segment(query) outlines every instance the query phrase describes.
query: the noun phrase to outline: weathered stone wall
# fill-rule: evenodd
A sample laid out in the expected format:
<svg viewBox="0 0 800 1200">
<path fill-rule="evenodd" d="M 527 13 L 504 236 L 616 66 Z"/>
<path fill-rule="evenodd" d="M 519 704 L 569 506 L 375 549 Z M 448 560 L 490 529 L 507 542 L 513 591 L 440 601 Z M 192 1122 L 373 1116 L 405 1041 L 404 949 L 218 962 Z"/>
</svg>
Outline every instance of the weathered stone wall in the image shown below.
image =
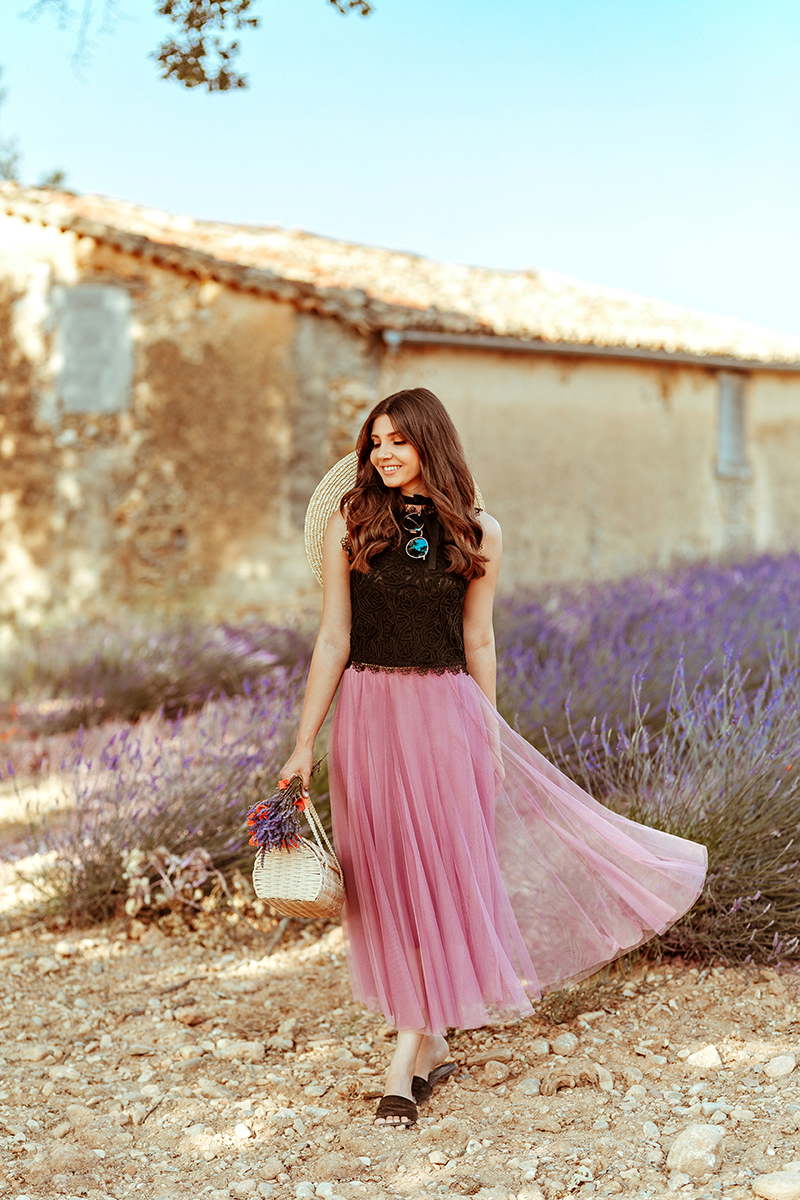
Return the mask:
<svg viewBox="0 0 800 1200">
<path fill-rule="evenodd" d="M 378 337 L 280 300 L 220 284 L 76 234 L 0 216 L 0 637 L 20 625 L 105 613 L 118 607 L 194 609 L 219 619 L 319 603 L 319 591 L 305 561 L 301 530 L 308 497 L 327 467 L 350 450 L 365 415 L 378 398 L 402 387 L 425 384 L 442 396 L 461 431 L 488 506 L 506 528 L 505 590 L 545 581 L 611 577 L 683 560 L 800 547 L 800 376 L 755 372 L 744 390 L 742 461 L 735 460 L 740 430 L 734 419 L 725 444 L 734 467 L 720 469 L 721 377 L 711 369 L 407 345 L 390 354 Z M 736 418 L 740 375 L 729 376 L 728 407 Z"/>
<path fill-rule="evenodd" d="M 373 403 L 377 361 L 373 344 L 336 321 L 299 313 L 290 305 L 169 270 L 69 233 L 54 241 L 51 229 L 22 227 L 0 221 L 0 260 L 6 267 L 0 304 L 0 623 L 30 622 L 103 612 L 121 604 L 138 608 L 191 607 L 218 617 L 284 609 L 295 601 L 318 603 L 317 589 L 303 552 L 302 525 L 308 495 L 332 460 L 349 449 L 365 408 Z M 55 309 L 82 287 L 89 299 L 97 285 L 130 297 L 133 374 L 128 400 L 108 411 L 68 411 L 62 394 L 64 338 Z"/>
</svg>

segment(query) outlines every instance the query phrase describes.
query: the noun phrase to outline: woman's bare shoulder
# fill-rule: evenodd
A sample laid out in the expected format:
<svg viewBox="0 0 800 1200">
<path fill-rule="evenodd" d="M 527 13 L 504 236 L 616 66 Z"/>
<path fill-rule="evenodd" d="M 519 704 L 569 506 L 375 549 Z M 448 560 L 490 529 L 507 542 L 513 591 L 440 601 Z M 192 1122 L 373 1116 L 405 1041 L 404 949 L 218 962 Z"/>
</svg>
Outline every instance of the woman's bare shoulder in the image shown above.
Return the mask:
<svg viewBox="0 0 800 1200">
<path fill-rule="evenodd" d="M 337 508 L 330 516 L 326 528 L 326 534 L 330 533 L 335 536 L 338 532 L 338 536 L 343 536 L 346 532 L 347 528 L 345 519 L 340 511 Z"/>
<path fill-rule="evenodd" d="M 502 545 L 502 531 L 499 522 L 485 510 L 480 510 L 475 514 L 483 530 L 483 547 L 490 552 L 494 549 L 499 549 Z"/>
</svg>

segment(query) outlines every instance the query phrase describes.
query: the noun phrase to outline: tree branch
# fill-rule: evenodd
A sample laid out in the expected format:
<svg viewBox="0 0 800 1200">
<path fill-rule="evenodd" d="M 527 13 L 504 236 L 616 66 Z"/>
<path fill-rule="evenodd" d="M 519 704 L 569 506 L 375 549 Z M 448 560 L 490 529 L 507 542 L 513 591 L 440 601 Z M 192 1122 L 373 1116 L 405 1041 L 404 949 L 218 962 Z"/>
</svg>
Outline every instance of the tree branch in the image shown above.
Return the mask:
<svg viewBox="0 0 800 1200">
<path fill-rule="evenodd" d="M 156 0 L 156 12 L 167 19 L 173 27 L 171 33 L 151 54 L 163 79 L 172 80 L 187 88 L 204 87 L 210 92 L 247 88 L 247 77 L 239 72 L 236 61 L 242 48 L 236 34 L 259 27 L 261 19 L 252 12 L 256 0 Z M 71 9 L 69 0 L 34 0 L 23 15 L 34 20 L 43 14 L 52 14 L 62 29 L 78 18 L 78 30 L 73 60 L 77 67 L 84 65 L 91 46 L 90 33 L 98 5 L 102 4 L 102 16 L 98 32 L 109 32 L 113 27 L 113 20 L 124 16 L 117 0 L 82 0 L 80 16 Z M 375 10 L 371 0 L 327 0 L 340 13 L 345 16 L 354 11 L 364 18 Z"/>
</svg>

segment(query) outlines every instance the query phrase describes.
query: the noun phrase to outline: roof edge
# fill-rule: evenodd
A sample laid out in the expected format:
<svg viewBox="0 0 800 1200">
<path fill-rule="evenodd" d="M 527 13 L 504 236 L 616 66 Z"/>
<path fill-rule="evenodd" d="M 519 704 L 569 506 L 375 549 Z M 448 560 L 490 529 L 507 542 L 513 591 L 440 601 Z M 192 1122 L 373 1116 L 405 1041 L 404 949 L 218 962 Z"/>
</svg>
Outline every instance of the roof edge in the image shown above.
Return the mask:
<svg viewBox="0 0 800 1200">
<path fill-rule="evenodd" d="M 532 353 L 571 356 L 659 362 L 719 369 L 800 373 L 800 360 L 794 362 L 742 359 L 731 356 L 650 349 L 641 347 L 609 346 L 593 343 L 552 342 L 542 339 L 518 338 L 489 334 L 462 334 L 433 331 L 383 329 L 382 337 L 391 352 L 396 352 L 402 344 L 430 344 L 518 353 Z"/>
<path fill-rule="evenodd" d="M 495 334 L 491 327 L 457 310 L 426 309 L 379 300 L 359 288 L 321 287 L 308 281 L 288 278 L 264 268 L 247 266 L 172 242 L 163 242 L 75 212 L 56 198 L 44 200 L 37 189 L 28 189 L 12 183 L 0 184 L 0 214 L 93 239 L 127 254 L 203 280 L 213 280 L 236 290 L 247 291 L 290 303 L 299 310 L 337 319 L 365 335 L 380 334 L 391 352 L 403 343 L 436 344 L 505 351 L 659 362 L 723 369 L 799 373 L 800 361 L 773 359 L 746 359 L 731 355 L 707 354 L 595 342 L 567 342 Z"/>
<path fill-rule="evenodd" d="M 391 304 L 377 299 L 356 288 L 321 287 L 307 281 L 290 279 L 263 268 L 244 265 L 175 243 L 159 241 L 73 212 L 65 206 L 45 205 L 24 195 L 11 198 L 6 193 L 9 185 L 0 185 L 0 213 L 30 223 L 34 222 L 97 241 L 128 254 L 203 280 L 213 280 L 237 290 L 248 291 L 291 303 L 300 310 L 339 319 L 364 334 L 379 333 L 388 328 L 428 330 L 457 333 L 491 333 L 491 327 L 471 319 L 463 313 Z"/>
</svg>

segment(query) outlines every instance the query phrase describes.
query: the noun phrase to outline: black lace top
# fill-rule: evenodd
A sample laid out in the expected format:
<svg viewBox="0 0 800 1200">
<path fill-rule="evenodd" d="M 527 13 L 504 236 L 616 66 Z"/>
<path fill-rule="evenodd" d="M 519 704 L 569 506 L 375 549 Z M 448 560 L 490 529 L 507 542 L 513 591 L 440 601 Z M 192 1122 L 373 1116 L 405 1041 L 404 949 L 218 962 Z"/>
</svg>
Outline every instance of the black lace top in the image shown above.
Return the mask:
<svg viewBox="0 0 800 1200">
<path fill-rule="evenodd" d="M 359 670 L 445 674 L 467 671 L 463 631 L 463 607 L 468 582 L 464 577 L 446 572 L 445 556 L 436 552 L 441 528 L 434 514 L 425 514 L 425 535 L 431 544 L 427 559 L 412 559 L 405 552 L 406 537 L 401 543 L 374 556 L 368 572 L 352 571 L 350 577 L 352 614 L 350 667 Z"/>
</svg>

